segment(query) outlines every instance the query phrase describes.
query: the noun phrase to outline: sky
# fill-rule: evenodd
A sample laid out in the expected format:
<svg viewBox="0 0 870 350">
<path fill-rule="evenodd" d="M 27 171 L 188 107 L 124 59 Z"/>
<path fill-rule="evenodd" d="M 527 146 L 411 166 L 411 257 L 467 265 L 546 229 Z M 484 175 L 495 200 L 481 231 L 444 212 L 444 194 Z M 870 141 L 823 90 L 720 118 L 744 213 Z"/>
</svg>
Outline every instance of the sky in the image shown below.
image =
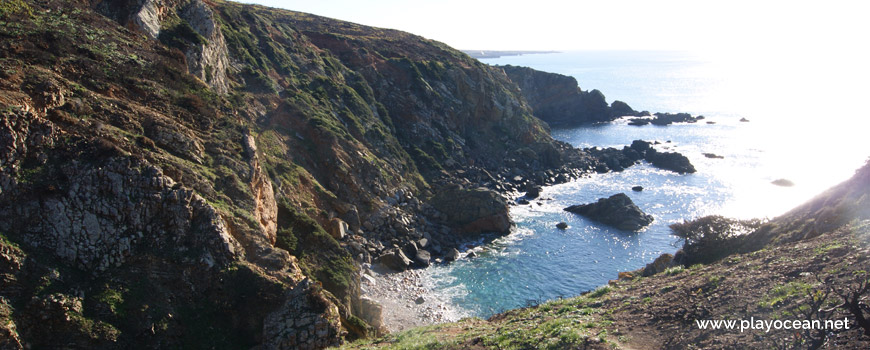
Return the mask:
<svg viewBox="0 0 870 350">
<path fill-rule="evenodd" d="M 443 42 L 457 49 L 494 50 L 588 50 L 608 49 L 629 50 L 677 50 L 710 51 L 738 50 L 798 52 L 808 46 L 823 49 L 845 45 L 863 45 L 870 30 L 867 19 L 869 4 L 859 1 L 795 1 L 733 0 L 726 1 L 672 0 L 519 1 L 511 0 L 453 0 L 431 1 L 383 0 L 242 0 L 250 2 L 320 15 L 372 26 L 402 30 Z"/>
</svg>

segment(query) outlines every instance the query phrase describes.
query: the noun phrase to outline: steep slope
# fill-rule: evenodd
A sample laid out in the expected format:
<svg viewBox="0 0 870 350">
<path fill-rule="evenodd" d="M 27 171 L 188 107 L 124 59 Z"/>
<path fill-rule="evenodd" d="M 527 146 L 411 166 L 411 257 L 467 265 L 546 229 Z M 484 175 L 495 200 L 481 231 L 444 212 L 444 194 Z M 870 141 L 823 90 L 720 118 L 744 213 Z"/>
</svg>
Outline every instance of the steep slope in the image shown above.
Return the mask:
<svg viewBox="0 0 870 350">
<path fill-rule="evenodd" d="M 870 219 L 866 202 L 870 194 L 870 167 L 870 162 L 856 172 L 853 178 L 745 235 L 730 236 L 731 224 L 710 226 L 704 235 L 718 239 L 705 250 L 689 249 L 679 254 L 717 255 L 718 259 L 706 264 L 668 265 L 669 256 L 647 266 L 655 275 L 642 270 L 620 274 L 620 279 L 578 297 L 545 302 L 536 306 L 508 311 L 486 320 L 470 319 L 393 334 L 378 340 L 350 344 L 345 348 L 443 348 L 447 349 L 484 348 L 553 349 L 576 348 L 603 349 L 619 348 L 632 349 L 693 348 L 714 349 L 759 348 L 797 349 L 836 348 L 864 349 L 870 346 L 870 250 Z M 709 321 L 734 321 L 730 330 L 723 323 L 717 330 Z M 708 222 L 728 222 L 719 220 L 697 220 L 695 229 L 704 229 Z"/>
<path fill-rule="evenodd" d="M 469 238 L 456 221 L 428 202 L 443 187 L 470 208 L 502 208 L 474 231 L 504 229 L 506 207 L 492 194 L 479 196 L 478 185 L 505 190 L 567 179 L 598 164 L 590 155 L 550 139 L 546 125 L 534 117 L 516 86 L 502 73 L 442 44 L 397 31 L 365 27 L 305 14 L 221 1 L 193 0 L 111 0 L 99 1 L 11 0 L 0 3 L 0 210 L 1 331 L 9 347 L 55 348 L 71 344 L 88 348 L 169 347 L 198 348 L 320 348 L 374 332 L 362 321 L 357 265 L 427 237 L 435 255 Z"/>
</svg>

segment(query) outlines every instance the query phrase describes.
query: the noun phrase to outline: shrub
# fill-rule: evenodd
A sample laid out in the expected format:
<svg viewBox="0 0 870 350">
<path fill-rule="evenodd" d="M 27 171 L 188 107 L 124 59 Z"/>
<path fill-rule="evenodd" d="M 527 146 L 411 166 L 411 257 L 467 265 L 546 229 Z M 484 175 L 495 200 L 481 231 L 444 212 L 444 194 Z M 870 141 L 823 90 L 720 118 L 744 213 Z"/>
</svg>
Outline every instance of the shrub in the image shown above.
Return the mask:
<svg viewBox="0 0 870 350">
<path fill-rule="evenodd" d="M 761 226 L 764 222 L 758 219 L 746 220 L 737 220 L 716 215 L 712 215 L 681 223 L 670 224 L 669 228 L 675 235 L 685 240 L 683 247 L 684 257 L 680 262 L 687 266 L 697 263 L 708 263 L 722 258 L 734 252 L 737 246 L 737 237 L 747 233 Z"/>
</svg>

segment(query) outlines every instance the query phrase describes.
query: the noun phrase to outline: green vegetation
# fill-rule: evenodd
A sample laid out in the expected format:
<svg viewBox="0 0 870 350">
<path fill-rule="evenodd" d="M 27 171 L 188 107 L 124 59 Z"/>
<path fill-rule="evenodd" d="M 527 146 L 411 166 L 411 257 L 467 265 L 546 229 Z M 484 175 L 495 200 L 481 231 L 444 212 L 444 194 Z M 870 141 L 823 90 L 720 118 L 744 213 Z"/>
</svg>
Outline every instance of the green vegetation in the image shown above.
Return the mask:
<svg viewBox="0 0 870 350">
<path fill-rule="evenodd" d="M 813 288 L 813 285 L 802 281 L 792 281 L 783 285 L 779 285 L 770 290 L 759 302 L 758 306 L 765 309 L 772 309 L 776 308 L 789 300 L 805 297 L 809 291 Z"/>
<path fill-rule="evenodd" d="M 278 247 L 287 250 L 299 259 L 301 267 L 306 275 L 322 283 L 325 289 L 347 304 L 357 282 L 357 269 L 348 253 L 315 221 L 306 215 L 301 213 L 286 201 L 281 201 L 279 205 L 278 220 L 278 235 L 277 243 Z"/>
<path fill-rule="evenodd" d="M 22 0 L 5 0 L 0 3 L 0 19 L 6 20 L 13 16 L 33 17 L 33 10 L 29 4 Z"/>
</svg>

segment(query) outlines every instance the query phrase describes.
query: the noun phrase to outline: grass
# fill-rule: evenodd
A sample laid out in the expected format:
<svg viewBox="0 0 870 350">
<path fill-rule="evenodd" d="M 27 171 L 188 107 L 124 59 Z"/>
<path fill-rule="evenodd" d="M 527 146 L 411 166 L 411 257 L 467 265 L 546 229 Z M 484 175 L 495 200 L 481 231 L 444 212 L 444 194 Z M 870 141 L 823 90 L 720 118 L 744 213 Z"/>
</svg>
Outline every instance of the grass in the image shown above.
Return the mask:
<svg viewBox="0 0 870 350">
<path fill-rule="evenodd" d="M 793 281 L 785 284 L 777 286 L 772 289 L 759 301 L 758 306 L 764 309 L 774 309 L 782 305 L 787 301 L 806 296 L 809 291 L 813 288 L 813 285 L 802 281 Z"/>
</svg>

